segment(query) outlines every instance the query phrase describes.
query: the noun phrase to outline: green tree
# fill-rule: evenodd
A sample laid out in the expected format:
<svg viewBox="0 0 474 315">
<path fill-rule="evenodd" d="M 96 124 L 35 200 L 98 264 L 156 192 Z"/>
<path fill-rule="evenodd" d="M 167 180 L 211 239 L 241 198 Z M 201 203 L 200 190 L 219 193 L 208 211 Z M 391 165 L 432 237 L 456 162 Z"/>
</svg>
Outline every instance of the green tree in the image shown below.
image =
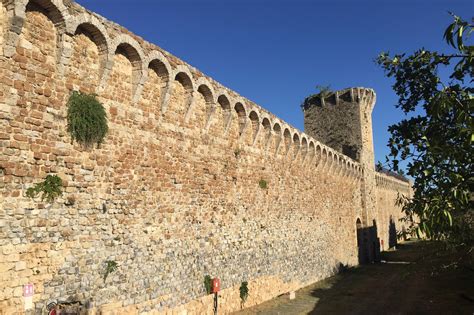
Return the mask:
<svg viewBox="0 0 474 315">
<path fill-rule="evenodd" d="M 407 220 L 412 223 L 410 231 L 420 233 L 431 239 L 452 241 L 456 244 L 473 244 L 474 208 L 473 188 L 474 184 L 473 151 L 474 133 L 474 91 L 473 84 L 474 62 L 474 46 L 468 44 L 474 26 L 457 16 L 452 15 L 454 20 L 447 28 L 443 37 L 450 47 L 451 53 L 442 53 L 420 49 L 410 55 L 403 54 L 393 55 L 386 53 L 380 54 L 376 61 L 385 71 L 387 76 L 394 79 L 393 88 L 399 98 L 397 106 L 405 113 L 406 118 L 388 128 L 391 135 L 388 145 L 391 151 L 386 161 L 393 171 L 398 171 L 400 161 L 407 162 L 407 175 L 414 178 L 414 195 L 410 200 L 405 197 L 400 198 Z M 449 73 L 444 76 L 439 73 Z"/>
</svg>

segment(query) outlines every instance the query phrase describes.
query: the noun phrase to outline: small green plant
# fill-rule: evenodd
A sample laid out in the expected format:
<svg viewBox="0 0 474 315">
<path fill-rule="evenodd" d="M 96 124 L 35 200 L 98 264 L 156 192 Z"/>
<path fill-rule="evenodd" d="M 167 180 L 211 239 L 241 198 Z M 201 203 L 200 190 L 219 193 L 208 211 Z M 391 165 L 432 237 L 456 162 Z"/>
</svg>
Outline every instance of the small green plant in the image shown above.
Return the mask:
<svg viewBox="0 0 474 315">
<path fill-rule="evenodd" d="M 330 85 L 316 85 L 316 89 L 320 90 L 319 91 L 316 95 L 318 95 L 320 97 L 326 97 L 333 93 L 333 91 L 331 89 Z"/>
<path fill-rule="evenodd" d="M 211 294 L 212 292 L 211 293 L 212 285 L 212 280 L 210 276 L 209 275 L 205 275 L 204 280 L 204 286 L 207 294 Z"/>
<path fill-rule="evenodd" d="M 71 136 L 72 140 L 75 140 L 85 146 L 90 146 L 94 143 L 101 144 L 108 131 L 107 118 L 106 112 L 103 106 L 97 99 L 95 94 L 84 94 L 77 91 L 73 91 L 68 101 L 68 107 L 67 116 L 68 124 L 67 129 Z"/>
<path fill-rule="evenodd" d="M 242 153 L 241 149 L 235 149 L 234 151 L 234 155 L 237 159 L 238 158 L 241 156 L 241 151 Z"/>
<path fill-rule="evenodd" d="M 263 189 L 267 189 L 268 188 L 268 184 L 266 180 L 262 179 L 259 181 L 259 187 Z"/>
<path fill-rule="evenodd" d="M 41 194 L 41 201 L 45 200 L 48 202 L 52 202 L 56 198 L 63 194 L 61 189 L 62 185 L 62 181 L 60 177 L 56 175 L 47 175 L 44 181 L 36 184 L 32 187 L 28 188 L 26 192 L 26 196 L 31 198 L 35 198 L 39 194 Z"/>
<path fill-rule="evenodd" d="M 241 284 L 240 289 L 239 287 L 241 302 L 241 306 L 243 307 L 249 295 L 248 283 L 247 281 L 243 281 Z"/>
<path fill-rule="evenodd" d="M 117 270 L 118 266 L 117 262 L 110 260 L 108 260 L 104 263 L 106 263 L 106 267 L 105 272 L 103 278 L 104 282 L 105 282 L 107 277 L 113 272 L 114 272 Z"/>
<path fill-rule="evenodd" d="M 315 99 L 323 98 L 327 97 L 333 93 L 330 86 L 328 84 L 327 86 L 323 85 L 316 85 L 316 89 L 318 90 L 318 93 L 312 94 L 305 98 L 301 105 L 301 109 L 305 109 L 313 103 Z"/>
</svg>

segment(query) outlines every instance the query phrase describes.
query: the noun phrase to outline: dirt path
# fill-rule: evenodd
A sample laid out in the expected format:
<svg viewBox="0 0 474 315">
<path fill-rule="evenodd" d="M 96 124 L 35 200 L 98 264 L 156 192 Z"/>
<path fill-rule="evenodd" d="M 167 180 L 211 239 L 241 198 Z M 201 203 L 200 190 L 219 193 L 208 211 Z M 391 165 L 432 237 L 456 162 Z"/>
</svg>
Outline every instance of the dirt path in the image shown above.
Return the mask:
<svg viewBox="0 0 474 315">
<path fill-rule="evenodd" d="M 290 301 L 287 296 L 282 296 L 258 306 L 236 313 L 241 315 L 248 314 L 379 314 L 464 314 L 474 315 L 474 285 L 473 252 L 470 256 L 470 263 L 466 265 L 466 259 L 456 265 L 449 265 L 454 261 L 458 261 L 459 257 L 441 250 L 439 244 L 426 242 L 409 242 L 399 246 L 397 251 L 383 253 L 382 258 L 386 263 L 369 265 L 349 270 L 335 276 L 302 289 L 296 292 L 296 299 Z"/>
</svg>

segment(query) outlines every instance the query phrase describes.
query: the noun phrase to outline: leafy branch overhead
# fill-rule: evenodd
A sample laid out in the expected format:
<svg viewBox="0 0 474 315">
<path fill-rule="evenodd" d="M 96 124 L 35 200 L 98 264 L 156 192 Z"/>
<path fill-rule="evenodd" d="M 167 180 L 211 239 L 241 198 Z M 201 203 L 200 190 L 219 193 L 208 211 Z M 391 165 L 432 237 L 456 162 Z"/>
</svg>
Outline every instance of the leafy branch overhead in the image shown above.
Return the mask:
<svg viewBox="0 0 474 315">
<path fill-rule="evenodd" d="M 34 198 L 40 194 L 41 194 L 41 200 L 44 201 L 50 202 L 54 201 L 57 197 L 62 195 L 61 186 L 62 188 L 62 182 L 61 178 L 56 175 L 47 175 L 44 181 L 36 184 L 32 187 L 28 188 L 26 192 L 26 196 L 30 198 Z"/>
<path fill-rule="evenodd" d="M 432 239 L 443 239 L 453 241 L 458 245 L 473 241 L 474 209 L 473 197 L 474 177 L 473 151 L 474 133 L 474 89 L 473 85 L 474 63 L 474 46 L 468 43 L 474 26 L 453 14 L 453 21 L 447 28 L 444 34 L 444 39 L 451 48 L 452 53 L 442 53 L 421 48 L 410 55 L 405 54 L 391 55 L 387 53 L 380 54 L 376 61 L 385 71 L 387 76 L 396 79 L 393 88 L 399 98 L 397 106 L 404 112 L 407 118 L 388 128 L 391 134 L 389 141 L 390 154 L 387 159 L 393 171 L 398 171 L 400 161 L 407 161 L 407 175 L 414 177 L 414 195 L 412 199 L 403 198 L 404 210 L 407 215 L 407 219 L 413 223 L 413 230 L 423 234 Z M 440 75 L 440 69 L 449 73 L 445 76 Z"/>
</svg>

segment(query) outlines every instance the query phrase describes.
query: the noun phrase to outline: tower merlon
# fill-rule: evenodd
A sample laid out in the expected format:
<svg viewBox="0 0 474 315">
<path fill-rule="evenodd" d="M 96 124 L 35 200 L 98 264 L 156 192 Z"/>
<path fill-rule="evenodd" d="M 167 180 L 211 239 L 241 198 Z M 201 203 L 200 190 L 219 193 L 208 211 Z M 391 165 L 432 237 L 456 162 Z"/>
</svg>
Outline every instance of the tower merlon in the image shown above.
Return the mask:
<svg viewBox="0 0 474 315">
<path fill-rule="evenodd" d="M 338 106 L 341 102 L 352 103 L 358 103 L 362 106 L 371 110 L 372 111 L 374 106 L 376 102 L 376 94 L 374 90 L 370 88 L 360 87 L 351 87 L 353 88 L 348 88 L 337 91 L 333 91 L 329 93 L 324 95 L 316 94 L 308 97 L 303 105 L 303 109 L 304 111 L 313 106 Z"/>
<path fill-rule="evenodd" d="M 376 94 L 373 89 L 361 87 L 353 87 L 325 94 L 320 93 L 307 98 L 303 104 L 305 132 L 312 136 L 316 139 L 357 161 L 362 162 L 362 156 L 369 157 L 373 152 L 372 129 L 371 115 L 376 101 Z M 366 161 L 368 165 L 372 161 Z"/>
</svg>

